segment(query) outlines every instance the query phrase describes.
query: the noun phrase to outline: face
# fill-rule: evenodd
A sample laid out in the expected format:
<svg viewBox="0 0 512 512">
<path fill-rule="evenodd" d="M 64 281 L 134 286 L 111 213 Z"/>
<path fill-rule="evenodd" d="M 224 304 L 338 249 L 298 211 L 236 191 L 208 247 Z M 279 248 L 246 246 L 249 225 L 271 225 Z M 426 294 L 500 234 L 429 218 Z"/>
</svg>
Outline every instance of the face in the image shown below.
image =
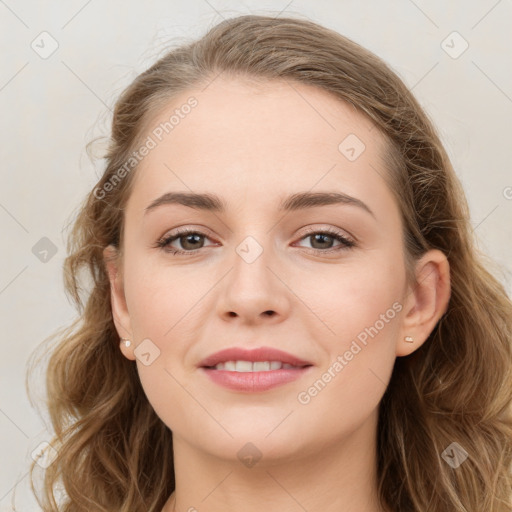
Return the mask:
<svg viewBox="0 0 512 512">
<path fill-rule="evenodd" d="M 258 85 L 239 79 L 218 78 L 204 90 L 190 90 L 175 99 L 153 121 L 155 129 L 193 96 L 198 102 L 160 142 L 152 131 L 147 132 L 157 143 L 140 163 L 125 213 L 124 254 L 112 306 L 119 334 L 132 340 L 132 349 L 123 353 L 136 363 L 144 391 L 157 414 L 173 432 L 174 437 L 218 458 L 236 460 L 240 448 L 251 442 L 267 460 L 299 457 L 348 438 L 375 416 L 391 374 L 403 328 L 402 321 L 407 291 L 399 209 L 383 178 L 386 173 L 382 161 L 385 140 L 372 123 L 351 107 L 321 90 L 306 85 L 271 82 Z M 263 347 L 282 351 L 302 362 L 281 370 L 235 363 L 235 369 L 253 369 L 251 373 L 202 367 L 205 358 L 225 349 L 253 350 Z M 166 193 L 209 194 L 225 207 L 212 210 L 212 203 L 165 201 L 148 208 Z M 340 202 L 320 200 L 323 193 L 353 197 Z M 260 352 L 259 359 L 276 362 L 289 356 Z M 246 360 L 250 355 L 230 354 L 227 359 Z M 309 200 L 293 201 L 302 194 L 317 194 Z"/>
</svg>

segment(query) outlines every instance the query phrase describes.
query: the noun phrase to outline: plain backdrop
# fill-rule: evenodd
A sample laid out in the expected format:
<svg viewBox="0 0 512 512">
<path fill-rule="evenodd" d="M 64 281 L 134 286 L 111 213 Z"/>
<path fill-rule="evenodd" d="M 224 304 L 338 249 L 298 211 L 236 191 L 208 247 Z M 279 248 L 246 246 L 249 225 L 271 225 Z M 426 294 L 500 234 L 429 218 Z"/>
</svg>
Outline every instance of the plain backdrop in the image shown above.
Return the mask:
<svg viewBox="0 0 512 512">
<path fill-rule="evenodd" d="M 155 0 L 148 2 L 112 0 L 22 1 L 0 0 L 1 65 L 0 70 L 1 150 L 0 226 L 2 239 L 0 274 L 1 348 L 0 397 L 0 511 L 10 510 L 12 490 L 17 481 L 16 503 L 20 511 L 39 510 L 31 496 L 27 474 L 32 453 L 41 442 L 51 439 L 43 420 L 29 402 L 24 388 L 27 358 L 42 340 L 75 318 L 76 313 L 63 291 L 62 264 L 66 254 L 66 229 L 83 197 L 94 185 L 102 171 L 101 162 L 92 164 L 85 151 L 85 144 L 94 137 L 108 134 L 111 110 L 119 93 L 137 75 L 155 61 L 169 42 L 173 44 L 194 39 L 221 20 L 243 14 L 287 15 L 310 19 L 346 35 L 383 58 L 407 84 L 434 121 L 468 196 L 473 228 L 479 244 L 498 264 L 497 274 L 510 296 L 512 287 L 512 173 L 511 169 L 512 77 L 512 2 L 508 0 L 456 1 L 428 0 L 358 1 L 354 0 L 292 1 Z"/>
</svg>

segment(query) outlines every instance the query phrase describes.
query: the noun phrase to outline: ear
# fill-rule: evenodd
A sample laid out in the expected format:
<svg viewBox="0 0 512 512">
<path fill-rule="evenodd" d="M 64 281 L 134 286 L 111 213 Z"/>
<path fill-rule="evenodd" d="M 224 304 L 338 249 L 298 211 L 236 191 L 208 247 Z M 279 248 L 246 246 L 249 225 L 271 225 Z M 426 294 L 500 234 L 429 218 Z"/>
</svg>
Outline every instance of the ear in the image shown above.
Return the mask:
<svg viewBox="0 0 512 512">
<path fill-rule="evenodd" d="M 104 263 L 109 277 L 110 285 L 112 314 L 115 326 L 120 338 L 127 338 L 132 342 L 130 347 L 126 347 L 124 343 L 120 343 L 121 350 L 126 357 L 131 360 L 136 360 L 133 353 L 134 341 L 132 338 L 132 332 L 130 317 L 125 299 L 123 277 L 121 270 L 121 260 L 118 249 L 112 245 L 108 245 L 103 251 Z"/>
<path fill-rule="evenodd" d="M 440 319 L 447 310 L 451 293 L 449 263 L 444 253 L 434 248 L 425 254 L 417 261 L 415 270 L 418 284 L 409 287 L 404 302 L 404 312 L 399 339 L 397 340 L 396 353 L 398 357 L 408 355 L 413 352 L 426 341 Z M 406 336 L 413 337 L 413 342 L 409 343 L 404 340 Z"/>
</svg>

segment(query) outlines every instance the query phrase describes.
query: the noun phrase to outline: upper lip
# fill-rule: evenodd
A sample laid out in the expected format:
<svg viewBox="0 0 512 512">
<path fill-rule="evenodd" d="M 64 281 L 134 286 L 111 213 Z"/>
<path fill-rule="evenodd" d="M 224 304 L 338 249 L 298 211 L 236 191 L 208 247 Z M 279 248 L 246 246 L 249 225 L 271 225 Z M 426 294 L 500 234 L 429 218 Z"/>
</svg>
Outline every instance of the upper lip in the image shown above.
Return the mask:
<svg viewBox="0 0 512 512">
<path fill-rule="evenodd" d="M 220 363 L 228 361 L 249 361 L 253 362 L 262 361 L 278 361 L 295 366 L 307 366 L 312 364 L 293 355 L 283 351 L 269 347 L 263 347 L 250 350 L 236 347 L 232 347 L 217 352 L 208 356 L 199 363 L 199 367 L 213 367 Z"/>
</svg>

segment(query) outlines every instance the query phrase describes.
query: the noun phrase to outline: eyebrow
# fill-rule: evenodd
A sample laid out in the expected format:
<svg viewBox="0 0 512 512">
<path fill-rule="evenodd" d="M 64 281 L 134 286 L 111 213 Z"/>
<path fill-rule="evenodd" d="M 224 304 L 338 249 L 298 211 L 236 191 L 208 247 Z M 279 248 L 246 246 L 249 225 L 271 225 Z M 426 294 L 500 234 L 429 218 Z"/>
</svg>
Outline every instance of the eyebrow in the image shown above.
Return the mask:
<svg viewBox="0 0 512 512">
<path fill-rule="evenodd" d="M 352 205 L 360 208 L 372 215 L 375 218 L 373 211 L 361 200 L 344 193 L 336 192 L 297 192 L 283 199 L 279 205 L 279 211 L 290 212 L 310 208 L 340 204 Z M 145 214 L 162 205 L 177 204 L 199 210 L 210 211 L 220 213 L 224 213 L 227 209 L 227 205 L 219 196 L 209 193 L 177 192 L 168 192 L 157 198 L 145 208 Z"/>
</svg>

